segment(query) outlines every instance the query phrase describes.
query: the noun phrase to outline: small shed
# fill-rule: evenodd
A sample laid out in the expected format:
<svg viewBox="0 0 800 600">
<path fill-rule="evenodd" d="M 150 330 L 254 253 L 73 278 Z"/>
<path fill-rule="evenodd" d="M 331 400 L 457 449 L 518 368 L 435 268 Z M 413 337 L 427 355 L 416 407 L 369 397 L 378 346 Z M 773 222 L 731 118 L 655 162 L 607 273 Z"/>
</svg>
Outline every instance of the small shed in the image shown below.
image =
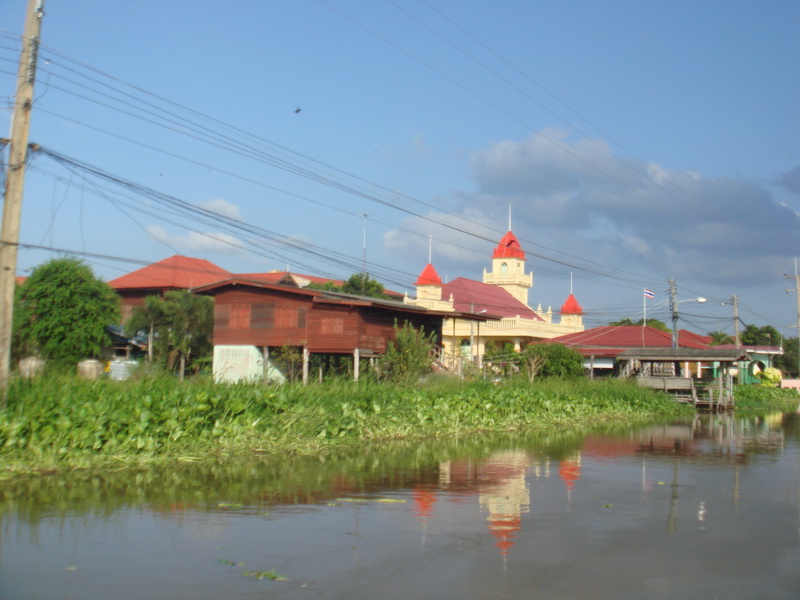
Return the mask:
<svg viewBox="0 0 800 600">
<path fill-rule="evenodd" d="M 708 347 L 703 349 L 689 348 L 640 348 L 627 350 L 618 355 L 618 360 L 627 363 L 622 371 L 635 377 L 639 385 L 667 392 L 679 401 L 691 403 L 696 407 L 706 407 L 712 410 L 723 410 L 732 409 L 735 405 L 732 370 L 739 361 L 749 361 L 750 357 L 744 349 Z M 705 369 L 706 376 L 702 378 L 693 378 L 686 367 L 693 363 L 702 363 L 710 368 Z"/>
<path fill-rule="evenodd" d="M 358 296 L 328 291 L 315 290 L 235 277 L 193 289 L 195 293 L 211 295 L 215 298 L 214 343 L 214 374 L 217 381 L 236 381 L 244 379 L 282 379 L 270 358 L 270 352 L 280 348 L 295 347 L 302 355 L 302 380 L 307 382 L 310 354 L 352 356 L 354 378 L 358 377 L 360 359 L 372 359 L 383 354 L 395 334 L 395 324 L 409 323 L 415 328 L 434 333 L 437 344 L 441 340 L 443 319 L 453 317 L 483 321 L 495 318 L 488 315 L 459 313 L 431 310 L 392 300 Z"/>
</svg>

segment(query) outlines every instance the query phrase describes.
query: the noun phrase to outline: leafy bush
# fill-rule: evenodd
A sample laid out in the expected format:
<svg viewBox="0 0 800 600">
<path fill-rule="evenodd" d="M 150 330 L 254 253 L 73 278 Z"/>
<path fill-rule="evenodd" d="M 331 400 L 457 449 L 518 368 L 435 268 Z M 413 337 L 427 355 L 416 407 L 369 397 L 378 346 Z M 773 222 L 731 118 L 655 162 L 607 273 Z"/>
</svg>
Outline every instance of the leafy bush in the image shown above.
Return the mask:
<svg viewBox="0 0 800 600">
<path fill-rule="evenodd" d="M 773 387 L 778 386 L 782 378 L 782 374 L 780 370 L 772 367 L 768 367 L 759 373 L 759 377 L 761 380 L 761 384 L 766 386 Z"/>
<path fill-rule="evenodd" d="M 403 384 L 411 383 L 432 371 L 433 360 L 432 355 L 436 336 L 433 332 L 426 334 L 422 326 L 418 331 L 407 320 L 401 328 L 395 323 L 395 335 L 393 340 L 388 343 L 386 351 L 381 361 L 380 368 L 382 379 Z"/>
<path fill-rule="evenodd" d="M 521 355 L 529 380 L 533 381 L 536 376 L 571 378 L 583 376 L 583 358 L 578 352 L 561 344 L 530 344 Z"/>
<path fill-rule="evenodd" d="M 17 290 L 14 312 L 14 355 L 19 358 L 33 353 L 58 363 L 74 365 L 82 359 L 99 357 L 102 349 L 108 346 L 110 341 L 106 327 L 117 323 L 119 319 L 119 298 L 110 286 L 95 276 L 89 266 L 76 258 L 61 258 L 51 260 L 35 268 L 30 276 Z"/>
</svg>

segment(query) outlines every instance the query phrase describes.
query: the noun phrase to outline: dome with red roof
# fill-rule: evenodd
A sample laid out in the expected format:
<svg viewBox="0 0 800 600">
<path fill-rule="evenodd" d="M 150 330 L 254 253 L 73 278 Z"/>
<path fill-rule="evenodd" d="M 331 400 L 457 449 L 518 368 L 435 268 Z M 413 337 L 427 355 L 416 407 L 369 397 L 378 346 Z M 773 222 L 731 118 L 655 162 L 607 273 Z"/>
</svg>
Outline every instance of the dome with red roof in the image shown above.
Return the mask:
<svg viewBox="0 0 800 600">
<path fill-rule="evenodd" d="M 510 230 L 503 237 L 495 249 L 492 258 L 516 258 L 521 260 L 525 260 L 525 255 L 517 238 Z"/>
<path fill-rule="evenodd" d="M 562 306 L 560 311 L 562 315 L 569 314 L 582 315 L 583 313 L 582 307 L 571 292 L 568 297 Z"/>
<path fill-rule="evenodd" d="M 427 285 L 442 285 L 442 281 L 432 264 L 428 263 L 419 276 L 416 282 L 416 286 Z"/>
</svg>

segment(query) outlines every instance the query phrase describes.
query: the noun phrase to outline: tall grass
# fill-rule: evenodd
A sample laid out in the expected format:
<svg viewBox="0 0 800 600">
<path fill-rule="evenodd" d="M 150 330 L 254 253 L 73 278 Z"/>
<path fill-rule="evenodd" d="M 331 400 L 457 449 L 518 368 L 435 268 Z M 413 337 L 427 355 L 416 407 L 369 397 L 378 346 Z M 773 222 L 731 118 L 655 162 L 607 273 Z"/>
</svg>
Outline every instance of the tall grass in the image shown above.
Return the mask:
<svg viewBox="0 0 800 600">
<path fill-rule="evenodd" d="M 457 435 L 474 432 L 525 430 L 546 427 L 586 427 L 603 422 L 648 420 L 685 414 L 687 410 L 663 395 L 621 381 L 543 380 L 532 385 L 525 383 L 492 384 L 433 381 L 422 387 L 407 387 L 370 382 L 335 381 L 321 385 L 218 385 L 202 380 L 179 382 L 171 378 L 152 378 L 123 382 L 106 380 L 88 381 L 67 375 L 12 381 L 6 412 L 0 414 L 0 463 L 45 468 L 88 465 L 112 461 L 128 463 L 158 459 L 185 460 L 239 452 L 318 452 L 330 447 L 402 439 Z"/>
</svg>

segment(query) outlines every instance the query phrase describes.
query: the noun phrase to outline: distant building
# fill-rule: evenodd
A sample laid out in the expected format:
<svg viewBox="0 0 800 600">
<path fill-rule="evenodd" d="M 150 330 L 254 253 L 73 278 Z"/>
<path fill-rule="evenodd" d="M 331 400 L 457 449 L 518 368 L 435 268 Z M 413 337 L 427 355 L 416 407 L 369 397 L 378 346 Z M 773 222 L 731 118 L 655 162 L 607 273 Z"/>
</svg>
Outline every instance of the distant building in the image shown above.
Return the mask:
<svg viewBox="0 0 800 600">
<path fill-rule="evenodd" d="M 144 305 L 145 297 L 159 295 L 172 290 L 186 290 L 233 277 L 231 273 L 206 260 L 175 255 L 161 261 L 148 265 L 110 281 L 109 285 L 116 290 L 121 299 L 121 320 L 123 324 L 129 320 L 135 308 Z"/>
<path fill-rule="evenodd" d="M 584 358 L 584 367 L 594 375 L 611 374 L 617 367 L 617 357 L 627 350 L 645 348 L 672 348 L 672 334 L 652 327 L 607 325 L 552 338 L 550 342 L 562 344 L 580 353 Z M 679 333 L 679 345 L 684 348 L 703 349 L 708 348 L 710 339 L 682 329 Z"/>
<path fill-rule="evenodd" d="M 444 355 L 454 362 L 464 359 L 478 362 L 486 351 L 486 345 L 490 343 L 501 349 L 509 343 L 519 352 L 530 342 L 582 331 L 583 309 L 571 292 L 563 304 L 556 321 L 551 307 L 544 311 L 540 303 L 535 310 L 528 305 L 529 290 L 533 285 L 533 273 L 525 273 L 525 254 L 513 232 L 508 231 L 499 242 L 492 255 L 492 271 L 483 270 L 483 282 L 460 277 L 444 284 L 432 264 L 427 264 L 419 275 L 416 284 L 416 298 L 405 297 L 405 302 L 440 311 L 486 314 L 500 318 L 482 323 L 454 317 L 446 320 L 443 326 L 442 339 Z"/>
</svg>

